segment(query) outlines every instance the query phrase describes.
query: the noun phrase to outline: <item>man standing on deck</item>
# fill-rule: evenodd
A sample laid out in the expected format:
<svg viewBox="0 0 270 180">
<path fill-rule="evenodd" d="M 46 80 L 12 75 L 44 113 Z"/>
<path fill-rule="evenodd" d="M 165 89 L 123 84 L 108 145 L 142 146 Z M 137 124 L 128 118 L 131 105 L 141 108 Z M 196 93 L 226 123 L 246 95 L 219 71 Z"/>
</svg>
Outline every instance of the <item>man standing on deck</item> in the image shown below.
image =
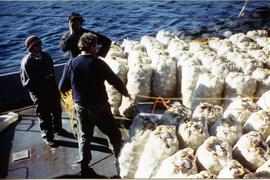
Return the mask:
<svg viewBox="0 0 270 180">
<path fill-rule="evenodd" d="M 105 62 L 97 58 L 96 49 L 98 37 L 90 32 L 82 35 L 79 41 L 78 46 L 82 53 L 77 57 L 71 60 L 69 60 L 65 66 L 62 78 L 59 85 L 60 91 L 64 93 L 72 89 L 73 98 L 78 125 L 79 160 L 81 167 L 81 177 L 88 177 L 93 170 L 89 168 L 89 163 L 91 160 L 91 146 L 90 142 L 93 135 L 94 126 L 97 126 L 103 133 L 107 135 L 114 149 L 114 154 L 117 159 L 120 151 L 121 147 L 121 133 L 118 127 L 117 123 L 112 114 L 108 100 L 108 96 L 104 85 L 105 79 L 112 85 L 122 94 L 127 97 L 130 97 L 125 85 L 121 80 L 111 69 Z M 115 162 L 119 174 L 117 160 Z"/>
<path fill-rule="evenodd" d="M 29 53 L 24 57 L 21 63 L 21 73 L 20 73 L 22 85 L 29 91 L 30 96 L 32 100 L 36 106 L 36 113 L 38 117 L 41 131 L 41 135 L 43 139 L 46 144 L 53 147 L 55 146 L 54 137 L 54 133 L 58 134 L 66 132 L 62 128 L 62 120 L 61 115 L 62 111 L 60 103 L 60 94 L 57 87 L 56 81 L 54 76 L 53 61 L 50 55 L 42 51 L 42 43 L 39 37 L 31 35 L 26 39 L 25 44 Z"/>
<path fill-rule="evenodd" d="M 78 47 L 78 43 L 80 38 L 84 33 L 89 32 L 96 35 L 98 39 L 98 42 L 97 42 L 100 47 L 97 53 L 97 57 L 99 56 L 104 57 L 106 56 L 110 48 L 111 44 L 111 40 L 107 37 L 98 33 L 82 28 L 82 24 L 84 20 L 80 14 L 76 12 L 72 12 L 68 18 L 68 20 L 69 32 L 64 33 L 60 41 L 60 49 L 65 52 L 65 51 L 69 51 L 70 60 L 71 59 L 77 57 L 80 53 L 80 51 Z"/>
</svg>

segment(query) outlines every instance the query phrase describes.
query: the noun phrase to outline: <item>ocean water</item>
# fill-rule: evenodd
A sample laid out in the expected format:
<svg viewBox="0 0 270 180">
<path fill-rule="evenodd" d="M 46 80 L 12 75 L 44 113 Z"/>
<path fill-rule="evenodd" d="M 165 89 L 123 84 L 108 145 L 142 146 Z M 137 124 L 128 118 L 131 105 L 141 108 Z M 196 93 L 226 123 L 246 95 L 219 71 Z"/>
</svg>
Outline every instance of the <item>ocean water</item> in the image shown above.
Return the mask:
<svg viewBox="0 0 270 180">
<path fill-rule="evenodd" d="M 21 60 L 27 52 L 24 43 L 26 37 L 33 34 L 39 36 L 43 42 L 43 50 L 49 53 L 53 58 L 55 64 L 66 62 L 68 58 L 68 54 L 63 52 L 59 49 L 59 41 L 63 33 L 68 30 L 67 17 L 73 10 L 81 13 L 85 20 L 84 27 L 106 35 L 114 41 L 121 43 L 124 38 L 138 40 L 145 35 L 155 35 L 161 28 L 174 33 L 181 38 L 196 38 L 206 34 L 222 37 L 225 31 L 231 31 L 232 33 L 243 32 L 254 29 L 265 29 L 270 27 L 269 17 L 267 20 L 252 16 L 252 12 L 257 8 L 264 7 L 270 7 L 270 1 L 248 1 L 245 10 L 245 16 L 238 18 L 239 13 L 244 5 L 245 1 L 208 1 L 210 0 L 192 1 L 188 0 L 176 1 L 159 0 L 153 1 L 144 0 L 146 1 L 131 0 L 123 1 L 110 0 L 104 1 L 100 0 L 93 1 L 32 1 L 28 2 L 24 1 L 0 1 L 0 74 L 14 72 L 19 70 Z"/>
</svg>

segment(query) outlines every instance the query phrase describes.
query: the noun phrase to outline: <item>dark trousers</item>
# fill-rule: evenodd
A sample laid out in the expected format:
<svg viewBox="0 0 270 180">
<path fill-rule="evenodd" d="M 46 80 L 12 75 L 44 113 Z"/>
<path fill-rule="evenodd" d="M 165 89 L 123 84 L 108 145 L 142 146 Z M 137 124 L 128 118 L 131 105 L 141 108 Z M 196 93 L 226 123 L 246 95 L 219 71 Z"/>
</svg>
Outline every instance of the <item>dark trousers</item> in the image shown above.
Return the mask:
<svg viewBox="0 0 270 180">
<path fill-rule="evenodd" d="M 103 134 L 107 135 L 114 149 L 114 154 L 117 159 L 120 152 L 121 146 L 121 133 L 118 127 L 117 123 L 112 114 L 109 102 L 104 103 L 100 104 L 93 107 L 83 107 L 79 105 L 75 105 L 77 119 L 78 123 L 78 133 L 79 155 L 79 161 L 81 164 L 82 171 L 89 167 L 88 165 L 92 158 L 91 151 L 91 146 L 90 142 L 94 132 L 94 126 L 97 126 Z"/>
<path fill-rule="evenodd" d="M 60 130 L 62 127 L 62 116 L 61 118 L 62 111 L 61 107 L 60 100 L 59 98 L 47 97 L 45 98 L 40 99 L 37 101 L 36 112 L 36 113 L 38 117 L 41 131 L 41 134 L 42 138 L 46 138 L 50 140 L 52 140 L 54 136 L 54 131 Z"/>
</svg>

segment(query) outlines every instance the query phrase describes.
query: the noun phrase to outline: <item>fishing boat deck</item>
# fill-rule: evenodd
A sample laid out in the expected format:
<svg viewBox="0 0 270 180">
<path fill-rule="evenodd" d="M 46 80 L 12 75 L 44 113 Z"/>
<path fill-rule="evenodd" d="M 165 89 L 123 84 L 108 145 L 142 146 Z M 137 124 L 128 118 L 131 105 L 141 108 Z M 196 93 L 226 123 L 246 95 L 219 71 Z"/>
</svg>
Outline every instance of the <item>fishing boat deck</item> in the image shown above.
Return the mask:
<svg viewBox="0 0 270 180">
<path fill-rule="evenodd" d="M 79 167 L 76 162 L 78 158 L 78 146 L 77 141 L 72 132 L 70 121 L 67 113 L 63 112 L 62 119 L 64 129 L 69 132 L 62 136 L 58 135 L 55 135 L 55 139 L 58 146 L 55 148 L 48 147 L 41 139 L 39 127 L 37 118 L 34 112 L 34 107 L 30 106 L 25 108 L 13 111 L 14 112 L 19 114 L 19 121 L 6 129 L 0 133 L 1 152 L 0 155 L 0 178 L 14 178 L 18 179 L 37 178 L 41 179 L 46 178 L 78 178 L 80 177 L 73 175 L 79 172 Z M 98 129 L 95 129 L 94 137 L 91 144 L 93 145 L 91 150 L 93 158 L 90 165 L 97 174 L 93 174 L 88 178 L 109 178 L 116 175 L 116 170 L 113 162 L 114 158 L 110 149 L 105 135 L 101 133 Z M 118 121 L 122 128 L 120 128 L 123 136 L 123 141 L 126 137 L 127 129 L 122 127 L 131 125 L 131 120 L 121 117 L 115 117 L 120 121 Z"/>
</svg>

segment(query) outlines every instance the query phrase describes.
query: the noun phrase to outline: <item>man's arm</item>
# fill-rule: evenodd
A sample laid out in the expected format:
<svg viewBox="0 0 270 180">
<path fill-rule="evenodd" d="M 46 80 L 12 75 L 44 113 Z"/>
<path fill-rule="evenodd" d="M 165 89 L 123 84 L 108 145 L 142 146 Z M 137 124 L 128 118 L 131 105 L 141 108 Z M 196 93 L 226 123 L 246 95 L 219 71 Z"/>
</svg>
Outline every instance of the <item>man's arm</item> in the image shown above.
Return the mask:
<svg viewBox="0 0 270 180">
<path fill-rule="evenodd" d="M 98 45 L 102 45 L 101 46 L 97 53 L 97 57 L 100 56 L 105 58 L 111 46 L 112 41 L 107 37 L 101 34 L 95 32 L 89 31 L 92 33 L 96 35 L 98 39 Z"/>
<path fill-rule="evenodd" d="M 71 50 L 74 43 L 73 43 L 74 41 L 74 37 L 72 35 L 71 36 L 69 32 L 66 32 L 62 37 L 60 41 L 60 42 L 59 46 L 61 50 L 65 52 L 66 51 Z"/>
<path fill-rule="evenodd" d="M 29 91 L 35 94 L 36 95 L 38 95 L 39 91 L 36 83 L 34 79 L 33 79 L 35 76 L 32 71 L 31 68 L 28 63 L 27 58 L 29 57 L 25 57 L 25 60 L 24 58 L 21 64 L 20 73 L 21 82 L 23 87 L 24 87 Z"/>
<path fill-rule="evenodd" d="M 61 79 L 59 83 L 59 91 L 64 93 L 70 90 L 71 88 L 71 84 L 69 79 L 68 76 L 69 63 L 67 63 L 64 68 L 63 73 Z"/>
</svg>

